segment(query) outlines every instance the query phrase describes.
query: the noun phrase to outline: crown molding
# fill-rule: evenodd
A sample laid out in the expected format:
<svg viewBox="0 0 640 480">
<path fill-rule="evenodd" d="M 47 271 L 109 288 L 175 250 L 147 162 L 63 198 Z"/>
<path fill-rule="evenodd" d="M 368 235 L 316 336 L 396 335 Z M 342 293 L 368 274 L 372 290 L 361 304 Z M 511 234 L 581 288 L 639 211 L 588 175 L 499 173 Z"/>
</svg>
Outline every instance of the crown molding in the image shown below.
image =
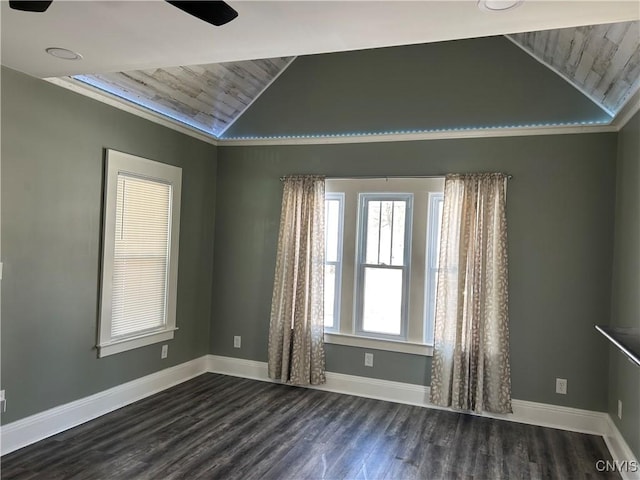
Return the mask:
<svg viewBox="0 0 640 480">
<path fill-rule="evenodd" d="M 635 93 L 628 98 L 619 112 L 613 120 L 611 125 L 615 127 L 617 131 L 621 130 L 638 111 L 640 111 L 640 82 L 638 82 L 638 87 Z"/>
<path fill-rule="evenodd" d="M 188 126 L 170 118 L 122 99 L 114 95 L 99 89 L 73 79 L 69 77 L 61 78 L 52 77 L 43 79 L 53 84 L 80 94 L 153 122 L 205 142 L 214 145 L 218 145 L 218 141 L 212 136 Z"/>
<path fill-rule="evenodd" d="M 367 134 L 339 134 L 327 136 L 289 136 L 231 139 L 218 139 L 218 146 L 268 146 L 361 143 L 416 141 L 447 139 L 480 138 L 543 135 L 580 134 L 589 133 L 616 132 L 617 128 L 609 124 L 602 124 L 598 125 L 560 125 L 538 126 L 495 127 L 485 128 L 467 128 L 427 131 L 423 132 Z"/>
<path fill-rule="evenodd" d="M 197 139 L 216 146 L 265 146 L 343 144 L 389 142 L 476 138 L 547 135 L 583 134 L 588 133 L 617 132 L 640 109 L 640 89 L 630 98 L 613 122 L 608 124 L 588 123 L 562 124 L 549 124 L 514 126 L 471 127 L 417 131 L 408 131 L 377 133 L 353 133 L 322 135 L 299 135 L 247 138 L 217 138 L 194 128 L 125 100 L 117 96 L 70 78 L 45 78 L 47 82 L 75 92 Z"/>
</svg>

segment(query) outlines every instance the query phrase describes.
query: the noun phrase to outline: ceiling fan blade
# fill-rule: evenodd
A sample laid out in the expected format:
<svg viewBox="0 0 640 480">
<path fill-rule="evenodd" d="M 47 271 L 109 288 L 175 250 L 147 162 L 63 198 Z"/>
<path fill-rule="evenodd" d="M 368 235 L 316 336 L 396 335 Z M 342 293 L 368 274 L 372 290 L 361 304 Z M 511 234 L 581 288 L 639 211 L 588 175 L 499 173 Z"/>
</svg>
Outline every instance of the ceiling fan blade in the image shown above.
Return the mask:
<svg viewBox="0 0 640 480">
<path fill-rule="evenodd" d="M 223 1 L 202 0 L 200 1 L 177 1 L 167 0 L 168 3 L 204 21 L 217 26 L 223 25 L 238 17 L 238 12 Z"/>
<path fill-rule="evenodd" d="M 32 1 L 14 0 L 10 0 L 9 3 L 10 8 L 17 10 L 31 12 L 43 12 L 47 10 L 53 0 L 43 1 Z"/>
</svg>

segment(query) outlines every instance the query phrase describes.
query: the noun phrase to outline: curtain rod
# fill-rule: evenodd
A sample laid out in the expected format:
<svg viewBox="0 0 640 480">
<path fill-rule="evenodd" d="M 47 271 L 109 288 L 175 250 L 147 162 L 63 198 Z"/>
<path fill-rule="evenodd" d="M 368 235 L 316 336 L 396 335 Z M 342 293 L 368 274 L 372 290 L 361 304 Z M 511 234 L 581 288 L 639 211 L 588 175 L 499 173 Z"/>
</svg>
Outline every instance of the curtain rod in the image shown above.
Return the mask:
<svg viewBox="0 0 640 480">
<path fill-rule="evenodd" d="M 420 179 L 441 178 L 445 178 L 447 174 L 441 174 L 439 175 L 365 175 L 343 176 L 326 176 L 325 178 L 328 180 L 336 179 L 336 180 L 359 179 Z M 513 179 L 513 175 L 507 173 L 507 179 L 509 180 Z M 279 181 L 283 181 L 287 177 L 281 176 Z"/>
</svg>

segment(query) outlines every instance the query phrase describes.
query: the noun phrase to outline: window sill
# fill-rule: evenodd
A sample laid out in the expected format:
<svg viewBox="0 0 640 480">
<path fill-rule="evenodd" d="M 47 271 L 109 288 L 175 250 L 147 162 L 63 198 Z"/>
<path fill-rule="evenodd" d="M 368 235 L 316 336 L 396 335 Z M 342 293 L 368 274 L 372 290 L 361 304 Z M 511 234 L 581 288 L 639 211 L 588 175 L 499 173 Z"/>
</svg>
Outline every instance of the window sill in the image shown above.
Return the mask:
<svg viewBox="0 0 640 480">
<path fill-rule="evenodd" d="M 325 343 L 366 348 L 404 353 L 426 356 L 433 356 L 433 346 L 405 341 L 398 341 L 382 339 L 377 339 L 341 333 L 325 332 L 324 337 Z"/>
<path fill-rule="evenodd" d="M 98 353 L 99 358 L 123 352 L 129 350 L 173 339 L 174 337 L 174 331 L 178 329 L 176 328 L 153 332 L 144 335 L 117 340 L 108 343 L 97 345 Z"/>
</svg>

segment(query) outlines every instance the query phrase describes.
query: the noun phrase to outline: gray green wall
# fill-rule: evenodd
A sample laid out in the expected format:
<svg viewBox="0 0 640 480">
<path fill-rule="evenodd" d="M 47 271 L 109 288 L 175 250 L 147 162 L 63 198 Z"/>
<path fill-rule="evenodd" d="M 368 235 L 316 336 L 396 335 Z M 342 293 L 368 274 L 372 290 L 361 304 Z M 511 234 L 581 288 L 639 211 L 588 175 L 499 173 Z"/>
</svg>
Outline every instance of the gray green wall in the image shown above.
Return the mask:
<svg viewBox="0 0 640 480">
<path fill-rule="evenodd" d="M 513 393 L 514 398 L 602 411 L 607 410 L 607 347 L 592 326 L 608 321 L 610 310 L 616 144 L 616 133 L 328 145 L 236 147 L 219 146 L 211 349 L 214 354 L 263 361 L 267 360 L 267 340 L 282 187 L 279 176 L 296 173 L 317 173 L 331 176 L 366 175 L 421 175 L 476 171 L 504 171 L 515 175 L 508 187 L 510 310 Z M 328 344 L 327 367 L 329 371 L 429 385 L 430 357 L 377 351 L 373 369 L 363 367 L 363 349 Z M 555 395 L 555 377 L 568 378 L 568 395 Z M 233 335 L 242 335 L 242 349 L 233 349 Z"/>
<path fill-rule="evenodd" d="M 637 454 L 638 372 L 609 349 L 592 325 L 607 322 L 613 309 L 614 323 L 638 325 L 638 256 L 639 217 L 638 117 L 619 135 L 613 133 L 307 146 L 215 147 L 60 88 L 7 69 L 2 69 L 2 258 L 5 263 L 2 294 L 1 385 L 7 392 L 9 407 L 2 421 L 9 422 L 209 353 L 265 361 L 281 194 L 280 176 L 293 173 L 323 173 L 331 176 L 368 175 L 408 175 L 500 170 L 513 174 L 508 196 L 512 370 L 514 398 L 610 412 L 620 396 L 625 403 L 625 420 L 618 425 Z M 166 360 L 160 360 L 160 344 L 97 360 L 95 346 L 99 285 L 101 212 L 104 148 L 112 148 L 183 167 L 183 193 L 178 304 L 178 330 Z M 429 357 L 377 351 L 374 369 L 363 367 L 363 349 L 327 344 L 327 370 L 428 386 L 430 366 Z M 308 121 L 294 104 L 285 102 L 271 112 L 271 122 L 286 126 Z M 568 396 L 555 395 L 555 377 L 568 378 Z M 233 349 L 232 335 L 243 335 L 242 350 Z M 309 75 L 316 71 L 300 58 L 297 62 Z M 617 205 L 615 191 L 617 150 L 619 163 Z M 358 118 L 380 116 L 366 108 Z M 614 210 L 617 216 L 614 263 Z M 344 129 L 356 118 L 345 116 Z M 578 113 L 593 114 L 576 104 Z M 515 53 L 509 44 L 498 46 Z"/>
<path fill-rule="evenodd" d="M 615 217 L 615 231 L 612 294 L 612 306 L 611 325 L 622 327 L 631 327 L 640 328 L 640 113 L 636 114 L 618 134 L 618 154 Z M 629 361 L 619 350 L 611 345 L 609 355 L 609 413 L 637 457 L 640 458 L 640 368 Z M 623 402 L 623 420 L 618 419 L 617 414 L 618 399 Z"/>
<path fill-rule="evenodd" d="M 299 135 L 338 133 L 398 131 L 420 129 L 503 126 L 603 120 L 608 121 L 610 117 L 568 83 L 505 38 L 501 36 L 476 39 L 298 57 L 284 72 L 225 133 L 224 137 Z"/>
<path fill-rule="evenodd" d="M 6 423 L 95 393 L 208 353 L 210 323 L 216 171 L 216 150 L 213 146 L 37 79 L 3 68 L 1 85 L 2 169 L 1 201 L 3 278 L 2 297 L 1 383 L 8 400 L 8 408 L 1 420 Z M 183 181 L 177 310 L 178 331 L 169 345 L 169 358 L 161 361 L 159 344 L 100 359 L 95 351 L 99 284 L 102 186 L 105 148 L 111 148 L 182 167 Z"/>
</svg>

